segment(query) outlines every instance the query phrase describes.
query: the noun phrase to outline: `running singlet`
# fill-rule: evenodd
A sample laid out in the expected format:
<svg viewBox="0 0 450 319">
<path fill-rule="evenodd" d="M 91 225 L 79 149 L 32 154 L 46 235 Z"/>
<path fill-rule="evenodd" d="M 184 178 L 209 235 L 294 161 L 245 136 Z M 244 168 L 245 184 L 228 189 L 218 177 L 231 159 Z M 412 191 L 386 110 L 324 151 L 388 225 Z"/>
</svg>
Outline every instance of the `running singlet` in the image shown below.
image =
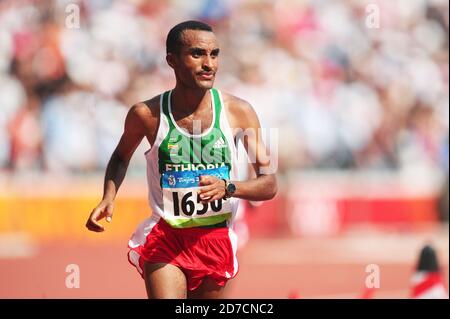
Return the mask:
<svg viewBox="0 0 450 319">
<path fill-rule="evenodd" d="M 212 101 L 211 110 L 213 114 L 211 126 L 205 131 L 199 134 L 191 134 L 178 126 L 172 115 L 171 106 L 171 90 L 162 94 L 160 100 L 160 123 L 154 145 L 145 154 L 147 161 L 147 176 L 149 191 L 149 202 L 153 212 L 152 220 L 156 221 L 162 218 L 173 228 L 186 228 L 222 224 L 231 227 L 238 205 L 238 198 L 220 199 L 206 204 L 202 204 L 197 193 L 199 186 L 199 179 L 201 175 L 213 175 L 220 179 L 237 180 L 236 161 L 236 148 L 223 104 L 220 92 L 213 88 L 210 92 Z M 196 128 L 194 122 L 194 133 Z"/>
</svg>

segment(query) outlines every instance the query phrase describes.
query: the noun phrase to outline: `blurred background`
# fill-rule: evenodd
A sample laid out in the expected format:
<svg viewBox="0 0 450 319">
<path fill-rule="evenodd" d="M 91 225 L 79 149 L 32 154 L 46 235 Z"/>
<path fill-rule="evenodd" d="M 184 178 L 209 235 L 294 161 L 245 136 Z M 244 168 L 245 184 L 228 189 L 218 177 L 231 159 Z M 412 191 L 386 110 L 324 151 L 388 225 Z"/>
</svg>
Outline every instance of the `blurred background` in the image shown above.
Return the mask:
<svg viewBox="0 0 450 319">
<path fill-rule="evenodd" d="M 0 298 L 146 298 L 143 280 L 127 261 L 127 242 L 139 222 L 149 215 L 144 154 L 149 144 L 144 140 L 134 156 L 119 194 L 112 223 L 102 235 L 88 232 L 84 225 L 89 214 L 101 198 L 105 166 L 121 135 L 127 110 L 138 101 L 146 100 L 174 86 L 174 75 L 165 61 L 165 37 L 172 26 L 184 20 L 197 19 L 212 25 L 221 45 L 220 68 L 215 86 L 249 101 L 258 113 L 263 128 L 277 128 L 279 193 L 273 200 L 259 204 L 245 202 L 237 229 L 240 236 L 240 271 L 227 290 L 228 298 L 411 298 L 420 249 L 427 243 L 436 249 L 444 285 L 448 288 L 449 227 L 448 223 L 449 165 L 449 10 L 447 0 L 332 0 L 198 0 L 93 0 L 89 1 L 39 0 L 0 0 Z M 71 263 L 80 267 L 80 288 L 70 288 L 65 285 Z M 371 265 L 379 266 L 379 286 L 367 295 L 367 279 Z"/>
</svg>

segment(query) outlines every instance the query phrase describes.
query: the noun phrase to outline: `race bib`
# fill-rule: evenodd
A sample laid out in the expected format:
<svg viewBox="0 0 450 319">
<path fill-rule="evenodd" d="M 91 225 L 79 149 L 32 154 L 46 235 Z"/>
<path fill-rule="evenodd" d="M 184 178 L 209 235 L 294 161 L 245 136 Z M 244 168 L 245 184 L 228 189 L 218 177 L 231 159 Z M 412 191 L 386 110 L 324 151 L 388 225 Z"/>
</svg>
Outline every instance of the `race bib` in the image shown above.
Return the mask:
<svg viewBox="0 0 450 319">
<path fill-rule="evenodd" d="M 164 209 L 164 219 L 173 227 L 182 228 L 212 225 L 225 221 L 231 217 L 231 206 L 229 200 L 220 199 L 215 201 L 203 204 L 198 194 L 200 176 L 205 175 L 210 175 L 215 176 L 220 179 L 229 179 L 228 167 L 224 166 L 218 168 L 188 171 L 170 171 L 162 173 L 162 185 Z"/>
</svg>

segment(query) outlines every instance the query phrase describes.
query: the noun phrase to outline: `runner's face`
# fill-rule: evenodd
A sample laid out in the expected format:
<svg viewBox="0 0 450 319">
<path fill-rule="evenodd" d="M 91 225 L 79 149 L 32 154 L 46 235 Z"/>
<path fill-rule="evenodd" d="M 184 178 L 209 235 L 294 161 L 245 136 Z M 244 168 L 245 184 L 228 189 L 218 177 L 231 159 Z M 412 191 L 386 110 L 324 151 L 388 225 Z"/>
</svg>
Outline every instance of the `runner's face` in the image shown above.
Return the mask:
<svg viewBox="0 0 450 319">
<path fill-rule="evenodd" d="M 171 61 L 177 77 L 177 80 L 182 82 L 186 86 L 192 88 L 211 89 L 215 79 L 215 75 L 218 69 L 218 59 L 219 49 L 216 37 L 213 32 L 196 30 L 185 30 L 182 34 L 182 38 L 183 44 L 178 55 L 173 55 L 169 58 Z"/>
</svg>

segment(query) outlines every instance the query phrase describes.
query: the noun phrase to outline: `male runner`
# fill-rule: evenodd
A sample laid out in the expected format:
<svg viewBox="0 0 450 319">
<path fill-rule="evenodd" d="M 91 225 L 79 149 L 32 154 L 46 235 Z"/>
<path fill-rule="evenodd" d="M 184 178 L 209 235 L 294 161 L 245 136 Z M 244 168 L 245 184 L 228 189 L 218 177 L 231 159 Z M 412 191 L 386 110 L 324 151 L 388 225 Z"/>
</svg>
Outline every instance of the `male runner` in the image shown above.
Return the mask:
<svg viewBox="0 0 450 319">
<path fill-rule="evenodd" d="M 103 232 L 105 227 L 98 222 L 104 218 L 110 223 L 113 213 L 113 202 L 126 173 L 128 163 L 141 140 L 146 137 L 151 146 L 145 154 L 147 161 L 147 175 L 149 190 L 149 201 L 153 215 L 140 224 L 129 242 L 129 260 L 137 269 L 145 281 L 148 298 L 220 298 L 227 281 L 236 275 L 238 268 L 236 257 L 237 238 L 232 228 L 239 198 L 255 201 L 272 199 L 277 191 L 276 174 L 267 170 L 270 164 L 265 147 L 258 133 L 260 126 L 257 116 L 251 105 L 243 100 L 215 89 L 213 85 L 218 66 L 219 46 L 211 27 L 206 24 L 195 21 L 187 21 L 177 25 L 170 30 L 166 40 L 167 62 L 173 69 L 177 80 L 175 88 L 144 102 L 138 103 L 130 109 L 126 118 L 124 132 L 107 166 L 102 200 L 89 216 L 86 226 L 90 231 Z M 252 161 L 258 177 L 245 181 L 237 181 L 236 135 L 244 130 L 244 145 Z"/>
</svg>

